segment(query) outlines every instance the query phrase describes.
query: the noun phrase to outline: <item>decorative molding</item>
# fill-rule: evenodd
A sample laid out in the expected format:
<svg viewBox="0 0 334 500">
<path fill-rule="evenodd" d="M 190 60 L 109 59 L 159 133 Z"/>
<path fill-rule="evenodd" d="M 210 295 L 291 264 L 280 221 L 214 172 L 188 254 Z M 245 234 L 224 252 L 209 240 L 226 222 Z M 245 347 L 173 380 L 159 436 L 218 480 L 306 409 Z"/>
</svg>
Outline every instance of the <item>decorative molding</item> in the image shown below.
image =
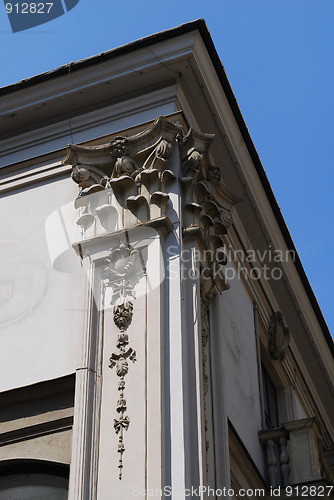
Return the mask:
<svg viewBox="0 0 334 500">
<path fill-rule="evenodd" d="M 73 409 L 71 408 L 66 413 L 71 413 L 70 415 L 59 418 L 48 419 L 47 421 L 36 424 L 18 428 L 7 432 L 0 433 L 0 447 L 6 445 L 15 443 L 17 444 L 29 439 L 35 439 L 41 436 L 47 436 L 52 434 L 69 430 L 72 430 L 73 424 Z"/>
<path fill-rule="evenodd" d="M 179 127 L 160 116 L 152 125 L 142 132 L 131 137 L 117 137 L 108 144 L 97 146 L 85 146 L 67 145 L 67 155 L 62 163 L 72 165 L 73 169 L 72 178 L 84 191 L 81 195 L 88 194 L 87 188 L 96 187 L 99 183 L 99 189 L 104 188 L 108 180 L 126 176 L 130 176 L 138 182 L 137 175 L 143 171 L 157 169 L 161 174 L 164 170 L 165 162 L 171 154 L 171 145 L 181 131 Z"/>
<path fill-rule="evenodd" d="M 112 286 L 112 293 L 111 304 L 114 305 L 113 312 L 113 319 L 115 324 L 120 331 L 117 337 L 117 342 L 116 346 L 118 351 L 111 354 L 109 368 L 115 368 L 117 376 L 121 379 L 118 383 L 119 398 L 117 402 L 116 410 L 120 417 L 114 419 L 114 427 L 115 431 L 118 436 L 119 470 L 119 479 L 122 479 L 123 461 L 123 455 L 125 451 L 124 436 L 124 431 L 129 429 L 130 422 L 130 418 L 125 414 L 127 410 L 127 403 L 124 395 L 126 386 L 125 377 L 129 370 L 128 358 L 134 363 L 136 360 L 136 351 L 131 347 L 129 347 L 129 338 L 126 330 L 132 321 L 133 313 L 133 302 L 135 299 L 135 285 L 144 274 L 142 257 L 140 251 L 122 242 L 112 250 L 108 259 L 106 259 L 104 268 L 105 286 Z"/>
<path fill-rule="evenodd" d="M 202 257 L 202 262 L 207 279 L 207 286 L 222 291 L 229 287 L 221 267 L 226 264 L 223 237 L 232 222 L 231 209 L 239 200 L 222 182 L 219 167 L 212 164 L 209 155 L 209 147 L 215 135 L 197 132 L 191 129 L 184 137 L 182 127 L 161 116 L 145 130 L 130 137 L 117 136 L 109 143 L 97 146 L 85 146 L 69 145 L 63 163 L 72 165 L 72 178 L 79 186 L 80 192 L 74 206 L 82 211 L 76 223 L 82 228 L 83 240 L 137 225 L 150 223 L 167 217 L 167 205 L 169 201 L 168 184 L 176 180 L 176 173 L 169 168 L 169 161 L 174 147 L 179 150 L 181 163 L 179 178 L 182 188 L 182 227 L 184 237 L 195 237 Z"/>
<path fill-rule="evenodd" d="M 76 223 L 82 228 L 83 239 L 94 237 L 141 224 L 151 223 L 164 220 L 169 199 L 168 188 L 169 183 L 176 180 L 176 176 L 168 167 L 168 160 L 171 156 L 175 140 L 181 132 L 181 128 L 165 119 L 160 117 L 150 126 L 142 132 L 129 137 L 117 137 L 108 144 L 97 146 L 82 146 L 70 145 L 66 148 L 68 153 L 63 163 L 72 165 L 72 179 L 79 185 L 80 191 L 79 195 L 75 202 L 75 207 L 81 210 L 81 214 Z"/>
<path fill-rule="evenodd" d="M 180 179 L 182 186 L 183 236 L 192 238 L 196 238 L 201 255 L 201 261 L 206 279 L 206 293 L 214 293 L 215 289 L 221 292 L 229 287 L 222 268 L 228 262 L 225 254 L 223 237 L 232 223 L 231 209 L 240 199 L 228 190 L 222 181 L 219 167 L 212 164 L 209 155 L 209 148 L 215 135 L 201 133 L 190 129 L 187 135 L 181 139 L 180 145 L 182 168 Z"/>
<path fill-rule="evenodd" d="M 271 317 L 270 322 L 269 331 L 268 331 L 270 338 L 268 344 L 268 348 L 270 355 L 274 360 L 283 359 L 285 355 L 285 352 L 289 345 L 290 341 L 290 333 L 288 328 L 284 324 L 282 314 L 278 311 Z"/>
<path fill-rule="evenodd" d="M 117 136 L 107 144 L 95 146 L 69 145 L 63 163 L 72 165 L 72 179 L 81 189 L 74 205 L 81 211 L 77 222 L 82 232 L 81 242 L 74 245 L 80 255 L 83 240 L 85 252 L 92 245 L 102 242 L 104 237 L 141 225 L 150 225 L 170 231 L 173 226 L 167 215 L 171 192 L 177 192 L 182 205 L 178 209 L 183 237 L 194 239 L 201 256 L 201 288 L 202 342 L 206 471 L 208 477 L 210 461 L 214 450 L 210 447 L 212 402 L 210 398 L 209 302 L 215 294 L 229 288 L 222 268 L 227 262 L 223 239 L 232 223 L 231 209 L 239 200 L 222 182 L 220 168 L 211 163 L 209 151 L 214 135 L 197 132 L 191 129 L 185 136 L 182 128 L 163 117 L 159 118 L 145 130 L 132 136 Z M 125 451 L 124 432 L 130 426 L 130 418 L 126 415 L 127 407 L 125 396 L 125 378 L 129 369 L 128 359 L 135 361 L 135 352 L 129 345 L 129 339 L 126 331 L 132 319 L 135 295 L 133 278 L 141 254 L 126 244 L 114 246 L 105 268 L 106 284 L 113 289 L 114 321 L 118 329 L 117 350 L 110 356 L 110 368 L 116 367 L 116 374 L 120 379 L 118 387 L 120 393 L 116 409 L 119 415 L 114 421 L 115 432 L 119 435 L 118 447 L 119 459 L 119 478 L 122 479 L 123 455 Z M 178 180 L 179 192 L 176 186 Z"/>
</svg>

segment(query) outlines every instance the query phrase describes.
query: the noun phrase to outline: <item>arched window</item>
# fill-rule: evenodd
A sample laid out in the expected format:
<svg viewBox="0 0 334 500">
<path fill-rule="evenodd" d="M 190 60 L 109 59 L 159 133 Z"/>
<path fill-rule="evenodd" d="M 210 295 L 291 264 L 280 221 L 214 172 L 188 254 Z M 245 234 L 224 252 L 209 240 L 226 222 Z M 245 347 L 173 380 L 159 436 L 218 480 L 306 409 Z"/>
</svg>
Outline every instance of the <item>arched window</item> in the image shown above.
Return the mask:
<svg viewBox="0 0 334 500">
<path fill-rule="evenodd" d="M 69 467 L 68 465 L 36 460 L 27 461 L 19 460 L 13 460 L 0 463 L 0 500 L 67 500 L 68 496 L 68 487 Z"/>
</svg>

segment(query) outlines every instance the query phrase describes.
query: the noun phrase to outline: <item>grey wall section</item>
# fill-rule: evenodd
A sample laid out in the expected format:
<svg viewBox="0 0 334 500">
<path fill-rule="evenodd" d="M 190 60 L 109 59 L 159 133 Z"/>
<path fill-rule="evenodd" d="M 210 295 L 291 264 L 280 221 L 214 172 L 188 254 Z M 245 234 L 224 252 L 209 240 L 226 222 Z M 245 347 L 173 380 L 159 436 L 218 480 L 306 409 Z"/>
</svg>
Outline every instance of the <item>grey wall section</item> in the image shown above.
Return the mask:
<svg viewBox="0 0 334 500">
<path fill-rule="evenodd" d="M 260 406 L 256 348 L 252 302 L 241 279 L 236 278 L 229 280 L 231 288 L 220 296 L 221 336 L 221 347 L 224 366 L 227 414 L 260 471 L 264 473 L 263 455 L 258 436 L 258 432 L 261 428 L 261 411 Z"/>
</svg>

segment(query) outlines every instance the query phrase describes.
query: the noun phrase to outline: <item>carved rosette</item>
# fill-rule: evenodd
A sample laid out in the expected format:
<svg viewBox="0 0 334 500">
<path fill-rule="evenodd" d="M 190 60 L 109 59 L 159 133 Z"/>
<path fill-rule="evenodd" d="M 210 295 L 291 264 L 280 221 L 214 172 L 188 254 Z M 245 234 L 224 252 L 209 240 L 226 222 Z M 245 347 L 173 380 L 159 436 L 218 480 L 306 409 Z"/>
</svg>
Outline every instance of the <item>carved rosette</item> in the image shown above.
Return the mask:
<svg viewBox="0 0 334 500">
<path fill-rule="evenodd" d="M 128 430 L 130 423 L 130 418 L 126 415 L 127 409 L 127 403 L 124 395 L 126 386 L 125 377 L 128 373 L 129 369 L 129 365 L 128 360 L 136 362 L 136 353 L 132 347 L 129 347 L 129 337 L 126 331 L 132 320 L 133 312 L 133 302 L 135 299 L 135 285 L 144 273 L 142 265 L 141 255 L 139 251 L 121 242 L 118 247 L 114 248 L 109 257 L 105 262 L 104 275 L 105 279 L 105 285 L 112 287 L 112 298 L 110 303 L 114 305 L 113 312 L 113 319 L 116 326 L 119 330 L 116 347 L 118 351 L 111 354 L 109 368 L 115 368 L 116 374 L 120 379 L 118 384 L 119 396 L 116 406 L 116 411 L 119 416 L 114 419 L 114 428 L 117 435 L 118 433 L 118 445 L 117 449 L 119 454 L 119 479 L 122 479 L 123 461 L 123 455 L 125 451 L 124 438 L 124 431 Z"/>
</svg>

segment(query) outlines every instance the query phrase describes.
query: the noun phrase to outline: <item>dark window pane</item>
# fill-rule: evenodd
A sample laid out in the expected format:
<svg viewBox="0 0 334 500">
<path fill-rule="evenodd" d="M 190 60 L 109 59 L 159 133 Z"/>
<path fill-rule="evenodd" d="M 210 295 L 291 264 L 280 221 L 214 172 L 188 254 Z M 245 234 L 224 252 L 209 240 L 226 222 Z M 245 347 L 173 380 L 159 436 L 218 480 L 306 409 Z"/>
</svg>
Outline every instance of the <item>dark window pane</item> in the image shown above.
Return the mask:
<svg viewBox="0 0 334 500">
<path fill-rule="evenodd" d="M 2 500 L 67 500 L 68 494 L 68 479 L 64 477 L 56 476 L 49 474 L 27 473 L 23 473 L 19 474 L 11 474 L 0 477 L 0 499 Z"/>
<path fill-rule="evenodd" d="M 276 389 L 263 365 L 261 366 L 262 372 L 263 400 L 265 417 L 266 423 L 267 428 L 274 428 L 279 426 Z"/>
</svg>

